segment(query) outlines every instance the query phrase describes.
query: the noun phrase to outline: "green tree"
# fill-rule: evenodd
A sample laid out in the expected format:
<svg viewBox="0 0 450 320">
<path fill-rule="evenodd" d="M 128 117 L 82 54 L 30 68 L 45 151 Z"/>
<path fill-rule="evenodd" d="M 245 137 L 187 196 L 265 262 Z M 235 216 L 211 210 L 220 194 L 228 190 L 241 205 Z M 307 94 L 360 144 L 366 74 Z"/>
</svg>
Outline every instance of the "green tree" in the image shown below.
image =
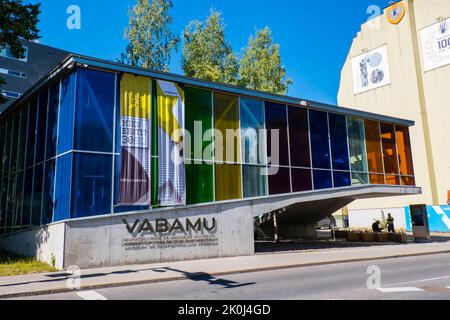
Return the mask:
<svg viewBox="0 0 450 320">
<path fill-rule="evenodd" d="M 286 78 L 286 71 L 281 62 L 280 48 L 278 44 L 273 44 L 273 40 L 270 28 L 267 27 L 257 32 L 255 37 L 250 36 L 248 44 L 244 51 L 240 64 L 240 79 L 239 84 L 244 87 L 251 89 L 259 90 L 272 93 L 281 94 L 286 94 L 292 82 L 289 78 Z"/>
<path fill-rule="evenodd" d="M 20 41 L 21 38 L 30 41 L 39 38 L 37 24 L 39 21 L 38 16 L 40 13 L 40 4 L 31 5 L 31 4 L 24 5 L 21 0 L 0 0 L 0 50 L 8 49 L 14 57 L 19 59 L 24 57 L 25 50 Z M 6 100 L 0 93 L 0 103 L 4 103 Z M 0 78 L 0 85 L 5 83 L 3 79 Z"/>
<path fill-rule="evenodd" d="M 174 6 L 171 0 L 138 0 L 134 7 L 129 9 L 129 25 L 125 30 L 125 38 L 130 40 L 126 50 L 126 54 L 122 55 L 122 60 L 132 65 L 147 68 L 158 71 L 168 71 L 169 67 L 172 49 L 178 49 L 179 38 L 172 33 L 170 29 L 173 20 L 168 11 Z"/>
<path fill-rule="evenodd" d="M 183 46 L 182 67 L 185 75 L 189 77 L 229 84 L 238 84 L 238 59 L 232 48 L 231 44 L 225 40 L 225 24 L 221 13 L 215 9 L 211 9 L 210 15 L 205 22 L 197 21 L 191 21 L 185 29 L 183 36 Z"/>
</svg>

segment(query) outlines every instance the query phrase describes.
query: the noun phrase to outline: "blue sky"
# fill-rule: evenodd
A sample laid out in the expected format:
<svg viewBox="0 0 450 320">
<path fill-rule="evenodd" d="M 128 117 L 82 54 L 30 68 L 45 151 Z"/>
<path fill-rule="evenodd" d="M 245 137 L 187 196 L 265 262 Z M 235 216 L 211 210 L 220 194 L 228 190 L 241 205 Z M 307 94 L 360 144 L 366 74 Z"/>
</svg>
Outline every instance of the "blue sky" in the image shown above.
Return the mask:
<svg viewBox="0 0 450 320">
<path fill-rule="evenodd" d="M 172 14 L 174 18 L 173 32 L 179 35 L 190 20 L 206 18 L 210 8 L 214 7 L 222 11 L 227 25 L 226 35 L 237 53 L 241 54 L 250 34 L 268 25 L 272 30 L 275 42 L 280 43 L 283 62 L 289 75 L 293 82 L 288 95 L 334 104 L 336 103 L 341 69 L 348 53 L 352 40 L 364 22 L 372 15 L 366 12 L 369 6 L 377 5 L 383 8 L 389 4 L 389 0 L 325 0 L 321 1 L 289 0 L 174 0 Z M 117 59 L 125 48 L 127 43 L 123 36 L 128 20 L 127 9 L 134 4 L 134 0 L 48 0 L 42 1 L 39 27 L 41 38 L 39 42 L 78 53 L 105 59 Z M 67 7 L 74 4 L 81 8 L 81 30 L 69 30 L 66 26 L 66 21 L 69 16 L 66 12 Z M 171 72 L 182 73 L 180 66 L 180 53 L 172 56 Z M 32 0 L 24 2 L 36 3 L 40 1 Z"/>
</svg>

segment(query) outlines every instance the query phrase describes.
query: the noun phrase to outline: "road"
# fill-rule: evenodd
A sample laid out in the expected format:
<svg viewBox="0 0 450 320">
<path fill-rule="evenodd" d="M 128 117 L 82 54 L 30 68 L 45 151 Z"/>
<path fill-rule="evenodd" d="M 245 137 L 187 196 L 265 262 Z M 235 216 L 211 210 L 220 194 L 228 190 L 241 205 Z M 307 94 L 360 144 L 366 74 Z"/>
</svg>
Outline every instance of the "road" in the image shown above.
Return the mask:
<svg viewBox="0 0 450 320">
<path fill-rule="evenodd" d="M 186 280 L 113 288 L 100 289 L 93 291 L 74 292 L 59 294 L 30 297 L 25 299 L 63 300 L 82 299 L 91 300 L 102 299 L 115 300 L 120 299 L 153 300 L 235 300 L 243 299 L 260 300 L 272 299 L 293 300 L 311 299 L 316 300 L 378 300 L 441 299 L 450 300 L 450 254 L 440 254 L 405 258 L 329 265 L 231 275 L 216 278 L 206 275 Z M 381 288 L 369 289 L 367 284 L 370 274 L 367 273 L 369 266 L 372 271 L 380 271 Z M 373 285 L 377 282 L 370 281 Z"/>
</svg>

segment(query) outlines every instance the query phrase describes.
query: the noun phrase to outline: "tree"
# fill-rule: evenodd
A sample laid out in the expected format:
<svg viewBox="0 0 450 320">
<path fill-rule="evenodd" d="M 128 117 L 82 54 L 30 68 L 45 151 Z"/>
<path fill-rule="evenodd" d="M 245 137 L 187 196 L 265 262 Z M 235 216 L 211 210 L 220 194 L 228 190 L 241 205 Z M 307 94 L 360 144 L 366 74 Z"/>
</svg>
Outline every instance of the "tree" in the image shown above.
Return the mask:
<svg viewBox="0 0 450 320">
<path fill-rule="evenodd" d="M 25 50 L 20 41 L 21 38 L 30 41 L 39 38 L 37 24 L 39 21 L 38 16 L 40 13 L 40 4 L 32 5 L 33 4 L 23 5 L 21 0 L 0 0 L 0 50 L 8 49 L 14 57 L 20 59 L 24 57 Z M 7 100 L 0 94 L 0 103 L 3 103 Z M 0 78 L 0 85 L 5 83 L 3 79 Z"/>
<path fill-rule="evenodd" d="M 168 11 L 173 7 L 172 0 L 138 0 L 133 8 L 129 9 L 129 25 L 125 30 L 125 38 L 129 40 L 125 55 L 123 55 L 124 60 L 132 65 L 147 68 L 158 71 L 168 71 L 169 67 L 172 49 L 178 49 L 179 38 L 172 33 L 170 29 L 173 20 Z"/>
<path fill-rule="evenodd" d="M 185 76 L 217 82 L 231 84 L 238 84 L 238 72 L 239 70 L 237 57 L 233 51 L 230 43 L 225 40 L 225 24 L 221 13 L 215 9 L 211 9 L 210 15 L 205 22 L 195 21 L 191 21 L 185 29 L 183 36 L 183 47 L 182 66 Z"/>
<path fill-rule="evenodd" d="M 279 94 L 286 94 L 292 82 L 289 78 L 286 78 L 286 71 L 281 62 L 280 48 L 278 44 L 273 44 L 273 40 L 270 28 L 267 27 L 257 32 L 255 37 L 250 36 L 248 44 L 244 51 L 240 64 L 240 79 L 239 84 L 244 87 L 251 89 L 259 90 Z"/>
</svg>

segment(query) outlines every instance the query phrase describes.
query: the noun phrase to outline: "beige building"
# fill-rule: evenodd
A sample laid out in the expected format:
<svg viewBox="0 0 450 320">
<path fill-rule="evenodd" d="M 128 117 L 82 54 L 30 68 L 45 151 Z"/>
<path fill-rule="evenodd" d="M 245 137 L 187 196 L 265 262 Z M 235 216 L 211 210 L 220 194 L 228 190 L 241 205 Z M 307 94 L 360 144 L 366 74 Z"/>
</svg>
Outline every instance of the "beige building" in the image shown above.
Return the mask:
<svg viewBox="0 0 450 320">
<path fill-rule="evenodd" d="M 383 15 L 365 23 L 354 39 L 348 56 L 342 70 L 338 101 L 339 105 L 391 116 L 414 120 L 417 124 L 411 130 L 411 140 L 415 171 L 416 185 L 423 188 L 423 194 L 417 196 L 356 201 L 348 208 L 350 212 L 365 209 L 398 208 L 414 204 L 447 205 L 449 200 L 450 180 L 450 0 L 403 0 L 386 9 Z"/>
</svg>

